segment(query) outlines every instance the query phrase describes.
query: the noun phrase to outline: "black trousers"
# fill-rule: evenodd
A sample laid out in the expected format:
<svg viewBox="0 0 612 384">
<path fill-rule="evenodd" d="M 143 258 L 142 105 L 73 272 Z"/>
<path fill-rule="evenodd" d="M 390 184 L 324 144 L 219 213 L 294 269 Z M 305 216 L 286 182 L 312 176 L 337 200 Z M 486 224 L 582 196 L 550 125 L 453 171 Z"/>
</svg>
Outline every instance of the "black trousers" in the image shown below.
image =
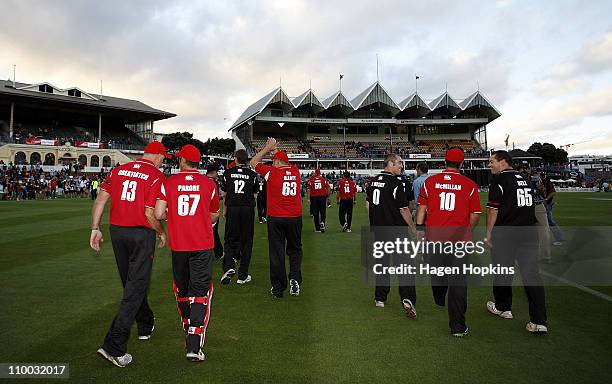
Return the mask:
<svg viewBox="0 0 612 384">
<path fill-rule="evenodd" d="M 186 348 L 188 352 L 198 352 L 204 345 L 206 330 L 209 321 L 213 291 L 212 275 L 213 267 L 213 250 L 199 250 L 197 251 L 172 251 L 172 262 L 174 282 L 173 288 L 177 302 L 177 308 L 182 319 L 183 330 L 186 334 Z"/>
<path fill-rule="evenodd" d="M 95 201 L 97 197 L 98 192 L 96 187 L 96 189 L 92 189 L 91 192 L 91 199 Z"/>
<path fill-rule="evenodd" d="M 342 228 L 347 223 L 347 229 L 350 229 L 352 224 L 353 203 L 353 199 L 341 199 L 339 206 L 339 220 Z"/>
<path fill-rule="evenodd" d="M 398 285 L 400 300 L 409 299 L 413 305 L 416 305 L 416 299 L 415 276 L 406 274 L 397 274 Z M 379 274 L 375 276 L 376 287 L 374 295 L 376 301 L 386 302 L 390 291 L 391 281 L 391 274 Z M 415 261 L 406 255 L 386 254 L 378 261 L 384 266 L 398 266 L 401 264 L 415 265 Z"/>
<path fill-rule="evenodd" d="M 547 320 L 545 300 L 545 293 L 540 274 L 538 263 L 538 247 L 537 226 L 505 228 L 499 230 L 494 230 L 492 236 L 493 247 L 491 253 L 493 263 L 506 267 L 513 267 L 518 264 L 523 282 L 524 289 L 528 300 L 529 306 L 530 322 L 541 325 L 547 325 Z M 499 274 L 494 276 L 493 283 L 493 291 L 495 299 L 496 308 L 501 311 L 510 311 L 512 306 L 512 287 L 513 275 L 507 274 Z"/>
<path fill-rule="evenodd" d="M 467 327 L 465 320 L 465 316 L 467 309 L 467 280 L 464 273 L 441 276 L 431 275 L 432 290 L 435 303 L 440 306 L 445 306 L 446 296 L 448 292 L 448 308 L 449 326 L 452 333 L 464 332 Z M 458 267 L 462 273 L 465 259 L 456 257 L 452 254 L 440 255 L 427 255 L 426 260 L 430 266 L 439 267 Z"/>
<path fill-rule="evenodd" d="M 325 196 L 317 196 L 313 197 L 310 197 L 310 203 L 314 221 L 314 226 L 317 231 L 321 229 L 321 223 L 325 223 L 326 219 L 327 199 Z"/>
<path fill-rule="evenodd" d="M 302 222 L 302 217 L 292 218 L 268 217 L 268 234 L 270 269 L 270 277 L 273 293 L 278 296 L 282 296 L 283 292 L 287 289 L 289 279 L 295 279 L 300 285 L 302 282 L 301 268 L 302 256 L 302 244 L 301 240 Z M 289 259 L 289 271 L 288 278 L 285 265 L 285 252 Z"/>
<path fill-rule="evenodd" d="M 113 248 L 118 269 L 124 289 L 122 299 L 116 315 L 107 333 L 102 347 L 113 356 L 121 356 L 127 352 L 127 344 L 133 323 L 136 319 L 139 335 L 146 335 L 150 333 L 154 324 L 154 315 L 147 302 L 147 293 L 149 286 L 156 239 L 155 232 L 151 229 L 143 227 L 125 227 L 110 225 L 110 232 Z"/>
<path fill-rule="evenodd" d="M 217 259 L 223 257 L 224 252 L 222 243 L 219 235 L 220 217 L 219 220 L 213 225 L 214 245 L 214 254 Z"/>
<path fill-rule="evenodd" d="M 224 272 L 230 269 L 235 269 L 235 264 L 234 259 L 240 260 L 240 265 L 238 273 L 238 279 L 243 280 L 248 276 L 249 267 L 252 253 L 254 230 L 254 208 L 247 206 L 231 206 L 227 208 L 224 240 L 225 242 L 225 255 L 223 261 L 223 268 Z"/>
<path fill-rule="evenodd" d="M 264 192 L 260 192 L 257 197 L 257 206 L 258 218 L 261 223 L 266 216 L 267 209 L 266 205 L 267 201 L 266 200 L 266 193 Z"/>
</svg>

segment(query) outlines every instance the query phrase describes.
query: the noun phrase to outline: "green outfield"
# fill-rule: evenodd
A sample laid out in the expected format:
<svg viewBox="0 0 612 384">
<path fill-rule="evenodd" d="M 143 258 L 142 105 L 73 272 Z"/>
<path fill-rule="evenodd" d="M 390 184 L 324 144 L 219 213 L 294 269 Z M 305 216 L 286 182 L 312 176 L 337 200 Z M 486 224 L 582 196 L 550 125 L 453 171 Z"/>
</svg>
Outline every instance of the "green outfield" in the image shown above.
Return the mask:
<svg viewBox="0 0 612 384">
<path fill-rule="evenodd" d="M 362 282 L 359 228 L 367 223 L 362 194 L 354 215 L 353 233 L 340 233 L 335 204 L 328 212 L 328 231 L 324 234 L 314 234 L 312 221 L 305 214 L 303 234 L 303 282 L 300 296 L 273 300 L 270 296 L 265 225 L 257 224 L 251 272 L 254 281 L 246 286 L 218 284 L 221 264 L 215 263 L 215 290 L 206 347 L 206 361 L 198 365 L 185 360 L 184 343 L 174 302 L 170 256 L 167 248 L 157 252 L 148 300 L 156 315 L 156 331 L 148 342 L 132 338 L 128 347 L 135 359 L 127 368 L 119 369 L 95 354 L 116 311 L 122 293 L 108 233 L 108 225 L 104 225 L 105 242 L 99 255 L 88 248 L 91 200 L 0 202 L 0 334 L 0 363 L 45 362 L 69 362 L 71 382 L 185 383 L 260 382 L 364 382 L 469 383 L 473 382 L 518 383 L 607 383 L 612 355 L 612 302 L 571 287 L 547 288 L 550 335 L 538 337 L 524 330 L 528 318 L 527 301 L 521 289 L 515 288 L 514 320 L 503 320 L 486 313 L 485 302 L 492 297 L 491 288 L 470 288 L 467 318 L 471 333 L 463 339 L 450 338 L 446 310 L 435 306 L 428 287 L 418 287 L 418 320 L 408 320 L 401 309 L 397 289 L 392 289 L 386 308 L 376 308 L 373 303 L 373 289 Z M 557 197 L 556 218 L 561 225 L 608 225 L 612 212 L 612 194 L 582 193 L 562 193 Z M 599 291 L 612 296 L 611 287 L 595 287 Z"/>
</svg>

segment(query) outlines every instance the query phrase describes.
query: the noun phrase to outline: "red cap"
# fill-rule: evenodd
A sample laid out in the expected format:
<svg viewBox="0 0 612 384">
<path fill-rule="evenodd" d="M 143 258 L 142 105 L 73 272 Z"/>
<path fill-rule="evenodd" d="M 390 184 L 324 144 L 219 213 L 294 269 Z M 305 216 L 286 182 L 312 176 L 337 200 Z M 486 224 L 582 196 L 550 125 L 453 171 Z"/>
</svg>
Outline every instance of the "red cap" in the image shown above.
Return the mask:
<svg viewBox="0 0 612 384">
<path fill-rule="evenodd" d="M 273 160 L 277 159 L 282 161 L 288 163 L 289 161 L 288 157 L 286 153 L 281 151 L 277 151 L 272 157 L 272 161 Z"/>
<path fill-rule="evenodd" d="M 188 161 L 193 162 L 200 162 L 200 156 L 201 158 L 200 152 L 197 147 L 194 146 L 194 145 L 188 144 L 182 147 L 180 151 L 175 154 L 176 157 L 181 157 Z"/>
<path fill-rule="evenodd" d="M 153 154 L 162 154 L 167 158 L 172 158 L 172 156 L 167 153 L 165 147 L 161 142 L 157 141 L 151 141 L 145 148 L 144 153 Z"/>
<path fill-rule="evenodd" d="M 234 161 L 233 161 L 229 163 L 228 168 L 232 168 L 237 166 L 236 162 Z"/>
<path fill-rule="evenodd" d="M 318 168 L 316 168 L 314 172 L 316 174 L 314 175 L 319 175 L 321 174 L 321 170 Z"/>
<path fill-rule="evenodd" d="M 448 161 L 459 163 L 463 162 L 465 157 L 464 152 L 462 149 L 458 148 L 453 148 L 449 150 L 446 153 L 445 159 Z"/>
</svg>

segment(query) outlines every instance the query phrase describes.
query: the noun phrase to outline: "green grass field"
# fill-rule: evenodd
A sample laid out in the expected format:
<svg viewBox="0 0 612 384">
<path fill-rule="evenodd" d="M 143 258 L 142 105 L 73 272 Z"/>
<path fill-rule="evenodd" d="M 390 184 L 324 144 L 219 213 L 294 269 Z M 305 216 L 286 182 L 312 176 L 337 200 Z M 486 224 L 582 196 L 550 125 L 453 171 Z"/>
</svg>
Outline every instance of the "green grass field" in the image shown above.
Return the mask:
<svg viewBox="0 0 612 384">
<path fill-rule="evenodd" d="M 312 221 L 305 214 L 303 234 L 303 282 L 300 296 L 273 300 L 269 293 L 266 227 L 256 223 L 254 252 L 251 269 L 254 281 L 246 286 L 218 284 L 221 264 L 215 263 L 215 290 L 204 363 L 196 364 L 185 361 L 183 337 L 171 287 L 172 277 L 169 249 L 160 250 L 155 257 L 149 301 L 156 315 L 156 331 L 149 341 L 130 340 L 129 351 L 135 359 L 125 370 L 114 367 L 96 354 L 118 305 L 122 293 L 106 224 L 104 249 L 98 255 L 88 247 L 91 200 L 60 200 L 50 201 L 0 202 L 0 335 L 0 363 L 43 362 L 70 363 L 70 382 L 186 383 L 259 382 L 405 382 L 432 383 L 449 382 L 544 383 L 609 382 L 609 365 L 612 360 L 612 303 L 571 287 L 547 287 L 550 335 L 535 336 L 523 330 L 528 319 L 527 301 L 521 288 L 515 288 L 514 320 L 503 320 L 486 313 L 485 302 L 493 297 L 489 287 L 470 288 L 467 318 L 471 333 L 460 340 L 449 336 L 446 309 L 435 307 L 429 287 L 417 287 L 419 320 L 407 320 L 400 307 L 397 289 L 393 288 L 384 310 L 373 306 L 373 289 L 362 282 L 359 227 L 368 222 L 362 202 L 356 207 L 352 234 L 340 233 L 336 206 L 328 210 L 328 232 L 315 235 Z M 612 215 L 612 200 L 588 200 L 612 195 L 565 192 L 557 197 L 556 218 L 561 225 L 607 225 Z M 612 296 L 611 287 L 596 287 L 600 291 Z"/>
</svg>

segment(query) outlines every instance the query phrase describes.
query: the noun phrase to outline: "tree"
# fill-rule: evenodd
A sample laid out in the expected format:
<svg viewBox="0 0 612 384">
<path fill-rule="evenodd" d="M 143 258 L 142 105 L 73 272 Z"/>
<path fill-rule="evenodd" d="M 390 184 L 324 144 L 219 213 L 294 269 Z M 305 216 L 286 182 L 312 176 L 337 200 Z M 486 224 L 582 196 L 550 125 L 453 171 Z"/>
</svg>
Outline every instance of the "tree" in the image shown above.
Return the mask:
<svg viewBox="0 0 612 384">
<path fill-rule="evenodd" d="M 187 144 L 191 144 L 197 147 L 200 151 L 202 155 L 217 155 L 222 154 L 229 155 L 233 153 L 235 149 L 235 141 L 232 139 L 216 138 L 208 139 L 204 144 L 202 141 L 193 138 L 193 134 L 188 132 L 178 132 L 174 133 L 168 134 L 163 137 L 162 142 L 166 147 L 168 151 L 175 152 L 179 150 L 183 146 Z"/>
<path fill-rule="evenodd" d="M 527 151 L 542 158 L 546 164 L 564 164 L 568 162 L 568 153 L 564 150 L 560 148 L 556 148 L 553 144 L 547 143 L 543 143 L 536 142 L 531 145 Z"/>
</svg>

